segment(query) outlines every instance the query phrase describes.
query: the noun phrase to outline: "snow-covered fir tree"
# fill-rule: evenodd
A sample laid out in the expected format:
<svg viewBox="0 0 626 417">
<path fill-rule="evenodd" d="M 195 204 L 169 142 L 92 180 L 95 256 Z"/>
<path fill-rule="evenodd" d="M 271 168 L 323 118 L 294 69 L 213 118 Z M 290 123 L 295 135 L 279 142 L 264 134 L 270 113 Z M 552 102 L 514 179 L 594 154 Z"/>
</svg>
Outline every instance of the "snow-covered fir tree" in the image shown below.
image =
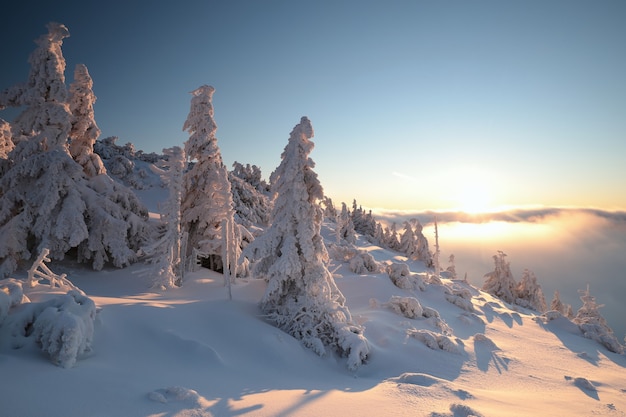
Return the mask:
<svg viewBox="0 0 626 417">
<path fill-rule="evenodd" d="M 70 86 L 69 93 L 70 97 L 69 108 L 71 115 L 71 130 L 69 134 L 70 140 L 69 148 L 71 156 L 83 167 L 85 174 L 89 177 L 93 177 L 97 175 L 107 173 L 102 161 L 98 155 L 94 153 L 94 144 L 100 134 L 100 130 L 95 121 L 93 106 L 96 100 L 96 96 L 93 92 L 93 82 L 86 66 L 82 64 L 78 64 L 75 69 L 73 82 Z"/>
<path fill-rule="evenodd" d="M 493 256 L 495 267 L 494 271 L 490 272 L 485 275 L 486 280 L 483 285 L 482 290 L 495 296 L 509 303 L 514 303 L 516 296 L 515 298 L 516 283 L 511 272 L 509 262 L 504 258 L 508 255 L 501 251 L 497 251 L 499 252 Z"/>
<path fill-rule="evenodd" d="M 79 262 L 91 262 L 95 269 L 101 269 L 107 261 L 119 266 L 127 265 L 133 260 L 148 227 L 146 211 L 133 193 L 114 183 L 106 174 L 87 180 L 81 166 L 73 160 L 68 151 L 68 136 L 71 129 L 71 119 L 64 80 L 65 61 L 61 51 L 62 40 L 70 34 L 65 26 L 51 22 L 48 26 L 49 32 L 37 40 L 38 46 L 30 57 L 31 70 L 27 82 L 8 89 L 0 95 L 1 105 L 23 106 L 24 110 L 14 121 L 13 126 L 19 140 L 9 156 L 10 163 L 4 166 L 4 172 L 0 180 L 0 275 L 5 275 L 16 269 L 21 260 L 28 259 L 33 251 L 37 252 L 49 247 L 51 258 L 60 259 L 73 247 Z"/>
<path fill-rule="evenodd" d="M 557 311 L 563 315 L 567 315 L 568 306 L 563 303 L 560 298 L 560 294 L 558 290 L 555 290 L 553 297 L 550 304 L 550 310 L 555 311 Z"/>
<path fill-rule="evenodd" d="M 26 137 L 36 135 L 46 142 L 46 146 L 67 146 L 67 140 L 71 125 L 68 115 L 69 111 L 67 101 L 68 96 L 64 73 L 66 64 L 61 48 L 64 39 L 69 36 L 69 30 L 62 24 L 52 22 L 47 25 L 48 33 L 42 36 L 35 41 L 38 46 L 29 56 L 30 70 L 27 83 L 18 84 L 0 93 L 0 108 L 10 107 L 26 107 L 13 121 L 13 130 L 14 142 Z"/>
<path fill-rule="evenodd" d="M 515 304 L 535 310 L 542 313 L 548 310 L 544 294 L 542 289 L 538 282 L 534 273 L 528 269 L 524 269 L 521 280 L 517 285 L 515 295 L 516 297 Z"/>
<path fill-rule="evenodd" d="M 325 353 L 327 347 L 348 358 L 348 368 L 355 369 L 363 363 L 370 351 L 361 327 L 351 322 L 351 315 L 345 304 L 345 298 L 336 285 L 328 267 L 329 257 L 320 232 L 324 212 L 317 202 L 323 198 L 323 189 L 314 170 L 314 163 L 309 155 L 313 148 L 313 128 L 308 118 L 303 117 L 291 132 L 289 140 L 281 156 L 282 161 L 271 177 L 272 190 L 275 195 L 271 226 L 244 250 L 244 255 L 254 261 L 253 271 L 255 275 L 265 277 L 268 283 L 260 304 L 265 315 L 281 329 L 302 341 L 304 345 L 321 355 Z"/>
<path fill-rule="evenodd" d="M 181 221 L 180 211 L 183 187 L 183 177 L 186 166 L 186 157 L 183 149 L 178 146 L 162 150 L 167 159 L 160 164 L 162 178 L 169 191 L 167 200 L 161 206 L 161 226 L 158 231 L 157 239 L 143 249 L 147 256 L 147 260 L 153 267 L 147 271 L 152 276 L 154 287 L 166 289 L 182 285 L 182 275 L 184 271 L 184 266 L 181 261 L 181 243 L 183 239 L 180 225 Z"/>
<path fill-rule="evenodd" d="M 346 203 L 342 203 L 342 208 L 341 212 L 337 215 L 336 228 L 337 241 L 339 242 L 343 240 L 350 244 L 356 244 L 356 234 L 350 213 L 347 207 Z"/>
<path fill-rule="evenodd" d="M 188 245 L 187 256 L 192 256 L 195 250 L 202 254 L 203 264 L 213 270 L 223 271 L 222 248 L 223 237 L 222 220 L 234 223 L 234 207 L 228 172 L 223 162 L 215 134 L 217 129 L 212 102 L 212 97 L 215 90 L 212 86 L 204 85 L 191 92 L 192 98 L 189 114 L 182 128 L 191 135 L 185 144 L 185 151 L 189 159 L 197 161 L 185 175 L 183 197 L 181 207 L 182 222 L 184 229 L 188 234 Z M 238 228 L 234 228 L 238 243 L 232 247 L 238 252 L 230 259 L 239 259 L 241 237 Z"/>
<path fill-rule="evenodd" d="M 449 265 L 446 269 L 446 271 L 450 274 L 450 278 L 453 279 L 457 279 L 457 275 L 455 263 L 455 255 L 451 254 L 448 259 Z"/>
<path fill-rule="evenodd" d="M 596 303 L 595 297 L 590 294 L 589 284 L 585 290 L 579 290 L 583 304 L 577 313 L 573 320 L 579 327 L 585 337 L 597 341 L 611 351 L 620 354 L 624 353 L 624 347 L 615 336 L 612 329 L 608 325 L 605 319 L 601 314 L 599 310 L 603 306 Z"/>
</svg>

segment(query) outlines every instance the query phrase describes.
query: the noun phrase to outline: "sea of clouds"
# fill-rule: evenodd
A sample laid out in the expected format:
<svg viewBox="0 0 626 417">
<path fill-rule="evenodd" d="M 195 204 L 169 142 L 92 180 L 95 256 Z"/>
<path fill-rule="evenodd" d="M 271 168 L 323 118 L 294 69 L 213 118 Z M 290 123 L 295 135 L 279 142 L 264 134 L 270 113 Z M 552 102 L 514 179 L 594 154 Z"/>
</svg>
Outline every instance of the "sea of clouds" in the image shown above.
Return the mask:
<svg viewBox="0 0 626 417">
<path fill-rule="evenodd" d="M 480 288 L 484 282 L 484 275 L 494 269 L 493 256 L 499 251 L 505 252 L 516 280 L 520 281 L 524 268 L 534 272 L 543 289 L 549 305 L 555 290 L 559 290 L 562 301 L 572 305 L 575 313 L 581 305 L 579 290 L 585 289 L 589 285 L 591 293 L 599 304 L 604 304 L 600 311 L 621 342 L 626 334 L 626 236 L 626 212 L 571 208 L 520 208 L 491 213 L 471 214 L 459 212 L 419 212 L 372 210 L 375 218 L 384 223 L 397 222 L 399 231 L 403 221 L 416 217 L 424 226 L 424 233 L 434 251 L 435 237 L 433 223 L 437 219 L 442 268 L 447 268 L 449 255 L 454 253 L 456 271 L 461 279 L 466 273 L 469 281 Z"/>
</svg>

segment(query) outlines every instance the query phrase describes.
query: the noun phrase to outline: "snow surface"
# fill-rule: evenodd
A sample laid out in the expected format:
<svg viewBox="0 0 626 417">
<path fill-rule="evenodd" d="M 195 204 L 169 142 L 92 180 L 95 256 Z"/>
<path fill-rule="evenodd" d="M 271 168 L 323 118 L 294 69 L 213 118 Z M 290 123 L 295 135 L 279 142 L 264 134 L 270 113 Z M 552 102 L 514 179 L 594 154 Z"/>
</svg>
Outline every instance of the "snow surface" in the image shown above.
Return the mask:
<svg viewBox="0 0 626 417">
<path fill-rule="evenodd" d="M 368 361 L 354 372 L 348 370 L 345 359 L 331 354 L 321 357 L 290 336 L 264 321 L 258 306 L 266 285 L 264 280 L 240 279 L 232 288 L 233 301 L 229 301 L 222 275 L 204 269 L 186 275 L 183 287 L 160 292 L 150 288 L 151 279 L 135 272 L 145 268 L 141 263 L 122 269 L 106 269 L 97 272 L 68 260 L 48 264 L 54 273 L 64 274 L 94 302 L 98 310 L 89 349 L 69 369 L 54 365 L 41 348 L 31 344 L 15 350 L 5 327 L 0 332 L 0 415 L 4 417 L 54 416 L 73 417 L 127 416 L 174 417 L 201 416 L 422 416 L 434 417 L 499 416 L 626 416 L 626 356 L 612 353 L 595 341 L 584 338 L 576 324 L 555 314 L 551 321 L 519 306 L 514 310 L 500 300 L 457 279 L 428 280 L 425 265 L 368 243 L 360 235 L 356 245 L 382 265 L 406 262 L 411 275 L 422 284 L 400 288 L 393 284 L 386 269 L 353 272 L 348 261 L 332 261 L 329 267 L 356 323 L 362 325 L 371 350 Z M 67 293 L 67 289 L 40 284 L 31 289 L 23 285 L 24 295 L 35 304 Z M 333 223 L 325 223 L 321 231 L 328 246 L 336 240 Z M 155 202 L 165 189 L 156 187 L 141 194 Z M 24 281 L 27 274 L 15 273 L 13 277 Z"/>
</svg>

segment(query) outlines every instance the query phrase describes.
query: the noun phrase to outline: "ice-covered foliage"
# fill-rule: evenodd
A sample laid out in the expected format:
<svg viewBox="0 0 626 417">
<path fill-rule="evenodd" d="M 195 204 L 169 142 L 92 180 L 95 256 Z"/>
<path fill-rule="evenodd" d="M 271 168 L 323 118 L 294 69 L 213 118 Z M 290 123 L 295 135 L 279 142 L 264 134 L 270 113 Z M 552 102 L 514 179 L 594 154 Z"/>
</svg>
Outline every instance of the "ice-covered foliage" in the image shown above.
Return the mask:
<svg viewBox="0 0 626 417">
<path fill-rule="evenodd" d="M 66 63 L 61 50 L 63 39 L 69 36 L 69 31 L 64 25 L 52 22 L 47 25 L 48 32 L 35 41 L 38 46 L 29 56 L 30 70 L 27 82 L 16 85 L 0 93 L 0 109 L 8 106 L 17 107 L 24 107 L 22 113 L 17 116 L 13 122 L 13 130 L 14 142 L 24 137 L 37 136 L 38 140 L 45 142 L 47 146 L 53 147 L 57 146 L 66 147 L 68 135 L 71 128 L 67 99 L 68 95 L 64 75 Z"/>
<path fill-rule="evenodd" d="M 13 163 L 9 170 L 0 179 L 0 273 L 5 275 L 15 270 L 22 259 L 29 259 L 33 250 L 38 251 L 45 247 L 49 248 L 51 257 L 60 260 L 70 249 L 76 248 L 79 262 L 90 262 L 95 269 L 101 269 L 107 261 L 119 267 L 126 265 L 135 259 L 135 253 L 148 230 L 147 211 L 134 194 L 105 175 L 101 175 L 88 180 L 84 176 L 82 167 L 73 160 L 65 148 L 61 147 L 46 149 L 42 142 L 30 140 L 20 142 L 11 155 Z"/>
<path fill-rule="evenodd" d="M 107 173 L 102 161 L 98 155 L 94 153 L 94 144 L 100 134 L 100 130 L 95 121 L 93 105 L 97 99 L 93 92 L 93 82 L 86 66 L 82 64 L 78 64 L 75 69 L 73 82 L 70 86 L 69 93 L 69 108 L 71 115 L 71 130 L 69 134 L 70 141 L 69 148 L 70 153 L 74 159 L 83 167 L 85 174 L 89 177 L 93 177 L 97 175 Z"/>
<path fill-rule="evenodd" d="M 515 304 L 532 309 L 541 313 L 547 311 L 547 304 L 541 287 L 537 281 L 535 274 L 526 268 L 523 273 L 521 281 L 516 286 L 516 294 Z"/>
<path fill-rule="evenodd" d="M 183 149 L 178 146 L 162 150 L 167 159 L 160 163 L 162 179 L 168 188 L 168 198 L 161 206 L 161 224 L 159 228 L 157 238 L 142 250 L 147 256 L 147 261 L 153 265 L 147 272 L 151 275 L 155 287 L 165 289 L 180 285 L 185 264 L 181 264 L 181 242 L 183 238 L 180 225 L 181 221 L 180 210 L 183 186 L 183 176 L 186 165 L 186 157 Z"/>
<path fill-rule="evenodd" d="M 424 292 L 426 285 L 421 276 L 417 274 L 411 273 L 407 264 L 394 262 L 387 266 L 387 273 L 392 282 L 399 288 L 410 290 L 418 289 Z"/>
<path fill-rule="evenodd" d="M 327 251 L 320 233 L 324 214 L 318 202 L 323 196 L 323 189 L 314 170 L 314 162 L 308 157 L 313 148 L 313 128 L 308 118 L 303 117 L 291 132 L 289 140 L 281 156 L 282 161 L 271 177 L 272 190 L 275 195 L 271 225 L 244 250 L 243 255 L 256 262 L 253 266 L 254 275 L 267 279 L 267 287 L 260 303 L 263 312 L 276 326 L 300 340 L 306 346 L 322 356 L 328 347 L 348 358 L 348 367 L 353 370 L 360 366 L 368 356 L 369 346 L 361 327 L 351 322 L 351 315 L 345 304 L 345 298 L 338 288 L 327 266 L 329 261 Z"/>
<path fill-rule="evenodd" d="M 624 347 L 615 336 L 612 329 L 608 325 L 605 319 L 601 314 L 599 310 L 603 306 L 596 303 L 595 297 L 590 294 L 588 285 L 587 289 L 579 291 L 583 302 L 583 306 L 578 311 L 573 320 L 581 330 L 585 337 L 596 341 L 604 346 L 610 351 L 621 354 L 624 353 Z"/>
<path fill-rule="evenodd" d="M 0 159 L 6 159 L 9 153 L 14 147 L 12 139 L 11 126 L 8 122 L 0 118 Z"/>
<path fill-rule="evenodd" d="M 225 218 L 229 223 L 234 223 L 234 206 L 228 172 L 223 162 L 215 134 L 217 126 L 213 118 L 214 114 L 212 99 L 215 90 L 212 86 L 204 85 L 191 92 L 192 96 L 190 111 L 182 129 L 191 134 L 185 145 L 185 152 L 188 158 L 197 162 L 185 173 L 183 197 L 181 207 L 182 225 L 188 236 L 187 256 L 191 256 L 194 250 L 199 251 L 204 259 L 204 264 L 212 270 L 223 271 L 222 247 L 223 237 L 222 222 Z M 242 240 L 239 231 L 235 228 L 237 242 L 232 246 L 240 253 Z M 238 259 L 238 254 L 232 259 Z"/>
<path fill-rule="evenodd" d="M 66 294 L 57 296 L 46 301 L 35 303 L 23 303 L 13 309 L 4 324 L 11 333 L 13 347 L 20 348 L 30 343 L 36 343 L 43 352 L 47 354 L 54 363 L 65 368 L 72 367 L 80 355 L 90 351 L 93 338 L 96 313 L 95 302 L 77 290 L 71 290 Z"/>
<path fill-rule="evenodd" d="M 514 303 L 516 298 L 515 293 L 516 287 L 516 283 L 510 269 L 510 263 L 504 258 L 508 255 L 501 251 L 497 251 L 499 252 L 493 256 L 495 267 L 494 271 L 490 272 L 485 275 L 486 280 L 483 285 L 482 290 L 495 296 L 509 303 Z"/>
</svg>

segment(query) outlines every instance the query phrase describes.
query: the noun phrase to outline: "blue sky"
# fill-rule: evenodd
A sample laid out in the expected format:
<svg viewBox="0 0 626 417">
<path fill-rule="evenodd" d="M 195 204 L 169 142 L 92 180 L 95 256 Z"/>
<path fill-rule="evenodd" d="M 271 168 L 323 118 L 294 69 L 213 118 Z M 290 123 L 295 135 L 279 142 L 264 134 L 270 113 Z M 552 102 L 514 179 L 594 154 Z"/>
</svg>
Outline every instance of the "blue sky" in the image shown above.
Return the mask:
<svg viewBox="0 0 626 417">
<path fill-rule="evenodd" d="M 148 152 L 182 144 L 189 135 L 181 130 L 189 109 L 191 91 L 203 84 L 213 85 L 217 133 L 224 160 L 229 167 L 234 161 L 259 165 L 267 177 L 278 164 L 292 127 L 306 114 L 317 131 L 312 159 L 326 192 L 337 204 L 355 199 L 364 206 L 394 209 L 479 209 L 516 205 L 590 206 L 608 209 L 626 209 L 626 46 L 626 2 L 620 1 L 344 1 L 227 1 L 131 2 L 114 0 L 107 2 L 19 2 L 0 28 L 4 42 L 0 89 L 26 80 L 29 56 L 49 20 L 66 24 L 72 35 L 63 42 L 69 84 L 76 63 L 86 64 L 94 80 L 96 119 L 104 136 L 116 136 Z"/>
</svg>

